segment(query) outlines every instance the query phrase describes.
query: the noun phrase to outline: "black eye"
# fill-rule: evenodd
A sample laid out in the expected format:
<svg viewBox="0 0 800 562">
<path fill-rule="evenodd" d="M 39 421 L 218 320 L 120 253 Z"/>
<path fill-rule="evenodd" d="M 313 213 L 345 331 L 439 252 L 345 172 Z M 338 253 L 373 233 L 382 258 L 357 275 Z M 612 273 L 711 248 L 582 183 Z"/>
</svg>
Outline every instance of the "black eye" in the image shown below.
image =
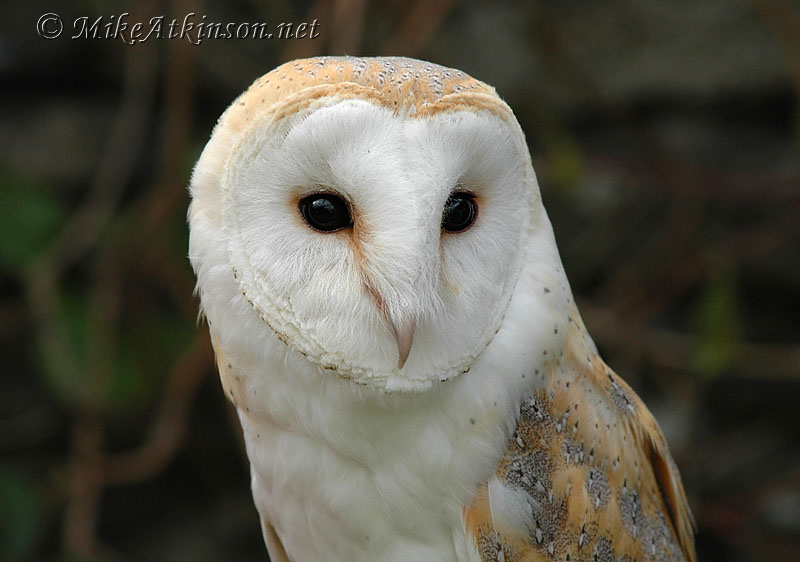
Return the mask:
<svg viewBox="0 0 800 562">
<path fill-rule="evenodd" d="M 458 191 L 451 194 L 445 203 L 442 221 L 442 230 L 454 233 L 464 231 L 472 225 L 477 217 L 478 207 L 473 195 L 471 193 Z"/>
<path fill-rule="evenodd" d="M 331 193 L 317 193 L 302 198 L 299 203 L 299 210 L 308 224 L 319 231 L 330 232 L 350 227 L 353 223 L 347 203 L 340 197 Z"/>
</svg>

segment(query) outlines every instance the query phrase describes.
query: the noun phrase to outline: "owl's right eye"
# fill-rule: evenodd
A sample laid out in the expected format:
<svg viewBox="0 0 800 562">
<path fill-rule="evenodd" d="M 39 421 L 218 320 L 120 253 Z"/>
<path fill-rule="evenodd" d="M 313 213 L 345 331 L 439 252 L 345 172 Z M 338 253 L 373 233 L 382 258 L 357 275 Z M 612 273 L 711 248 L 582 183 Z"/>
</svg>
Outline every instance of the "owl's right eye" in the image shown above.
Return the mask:
<svg viewBox="0 0 800 562">
<path fill-rule="evenodd" d="M 324 232 L 331 232 L 350 227 L 354 225 L 348 204 L 340 197 L 334 194 L 325 192 L 312 194 L 302 198 L 299 203 L 299 210 L 308 225 L 317 230 Z"/>
<path fill-rule="evenodd" d="M 447 232 L 454 233 L 462 232 L 468 229 L 474 222 L 477 216 L 478 208 L 474 194 L 464 191 L 457 191 L 452 193 L 446 201 L 441 224 L 442 229 Z"/>
</svg>

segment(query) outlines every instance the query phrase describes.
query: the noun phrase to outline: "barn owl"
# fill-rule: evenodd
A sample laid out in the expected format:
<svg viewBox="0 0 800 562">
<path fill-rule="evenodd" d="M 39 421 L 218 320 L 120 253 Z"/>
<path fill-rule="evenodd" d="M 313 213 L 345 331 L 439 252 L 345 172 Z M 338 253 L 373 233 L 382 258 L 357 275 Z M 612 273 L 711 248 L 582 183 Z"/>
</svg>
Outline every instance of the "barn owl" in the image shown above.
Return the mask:
<svg viewBox="0 0 800 562">
<path fill-rule="evenodd" d="M 574 304 L 521 129 L 512 112 L 491 87 L 459 71 L 407 58 L 324 57 L 288 62 L 255 81 L 222 115 L 194 170 L 190 188 L 190 256 L 225 392 L 238 411 L 251 467 L 252 490 L 270 557 L 274 561 L 694 561 L 693 524 L 682 483 L 658 424 L 633 390 L 601 360 Z"/>
</svg>

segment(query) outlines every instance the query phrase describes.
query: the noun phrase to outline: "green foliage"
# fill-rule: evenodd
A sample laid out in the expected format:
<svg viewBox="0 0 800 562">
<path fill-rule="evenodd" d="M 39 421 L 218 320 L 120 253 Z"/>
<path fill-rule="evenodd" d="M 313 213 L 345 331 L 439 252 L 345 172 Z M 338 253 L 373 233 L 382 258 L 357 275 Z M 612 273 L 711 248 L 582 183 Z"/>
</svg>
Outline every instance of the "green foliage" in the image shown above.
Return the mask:
<svg viewBox="0 0 800 562">
<path fill-rule="evenodd" d="M 40 518 L 35 496 L 35 491 L 30 481 L 14 470 L 6 466 L 0 465 L 0 559 L 11 561 L 26 559 L 30 555 L 37 537 L 40 523 Z"/>
<path fill-rule="evenodd" d="M 147 406 L 159 391 L 171 368 L 192 343 L 195 327 L 193 323 L 168 311 L 153 307 L 149 307 L 141 312 L 131 323 L 129 330 L 122 334 L 113 387 L 108 398 L 116 410 L 129 410 Z"/>
<path fill-rule="evenodd" d="M 122 340 L 116 350 L 110 382 L 102 398 L 102 408 L 107 411 L 112 410 L 117 414 L 129 411 L 148 403 L 148 399 L 152 398 L 157 387 L 151 373 L 141 370 L 137 362 L 137 351 L 128 338 Z M 142 350 L 138 350 L 140 354 Z"/>
<path fill-rule="evenodd" d="M 46 244 L 63 220 L 65 213 L 60 201 L 40 185 L 21 178 L 6 170 L 0 170 L 0 267 L 10 271 L 17 271 L 25 265 L 26 261 Z"/>
<path fill-rule="evenodd" d="M 131 317 L 117 333 L 111 334 L 112 340 L 101 350 L 109 364 L 92 362 L 90 340 L 99 337 L 105 339 L 109 334 L 99 332 L 106 328 L 91 319 L 98 311 L 91 309 L 90 301 L 81 296 L 66 295 L 62 300 L 59 318 L 67 346 L 64 350 L 43 350 L 41 365 L 45 386 L 52 395 L 70 409 L 89 409 L 99 412 L 123 413 L 147 407 L 160 390 L 170 367 L 191 343 L 194 326 L 182 318 L 145 303 L 137 310 L 129 313 Z"/>
<path fill-rule="evenodd" d="M 736 357 L 740 345 L 742 324 L 738 293 L 733 272 L 725 272 L 712 278 L 694 307 L 693 320 L 695 341 L 693 361 L 693 367 L 700 375 L 709 378 L 719 375 L 731 366 Z"/>
<path fill-rule="evenodd" d="M 551 178 L 555 186 L 564 193 L 571 194 L 582 182 L 585 175 L 583 157 L 579 147 L 567 134 L 555 133 L 547 139 L 547 157 L 550 168 Z"/>
<path fill-rule="evenodd" d="M 66 295 L 62 300 L 55 324 L 51 326 L 46 340 L 42 342 L 42 348 L 38 356 L 40 360 L 40 371 L 43 375 L 43 382 L 50 394 L 68 407 L 77 408 L 92 403 L 93 390 L 85 379 L 87 348 L 87 325 L 85 300 L 73 295 Z M 58 338 L 62 333 L 65 337 L 63 342 Z M 57 345 L 62 342 L 65 346 Z"/>
</svg>

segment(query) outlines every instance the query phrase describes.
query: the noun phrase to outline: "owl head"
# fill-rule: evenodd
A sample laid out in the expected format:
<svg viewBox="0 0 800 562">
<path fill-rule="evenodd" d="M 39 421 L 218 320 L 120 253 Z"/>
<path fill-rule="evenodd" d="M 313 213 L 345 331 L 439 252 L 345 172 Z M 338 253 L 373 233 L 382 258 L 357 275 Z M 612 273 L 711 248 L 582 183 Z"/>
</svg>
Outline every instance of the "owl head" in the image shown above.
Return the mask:
<svg viewBox="0 0 800 562">
<path fill-rule="evenodd" d="M 511 111 L 492 88 L 456 70 L 406 58 L 322 58 L 288 62 L 255 81 L 223 114 L 197 164 L 191 181 L 190 256 L 196 271 L 203 308 L 211 324 L 237 324 L 218 329 L 226 338 L 299 356 L 324 377 L 337 376 L 389 391 L 420 390 L 468 371 L 499 330 L 531 245 L 541 243 L 540 230 L 550 232 L 522 131 Z"/>
</svg>

